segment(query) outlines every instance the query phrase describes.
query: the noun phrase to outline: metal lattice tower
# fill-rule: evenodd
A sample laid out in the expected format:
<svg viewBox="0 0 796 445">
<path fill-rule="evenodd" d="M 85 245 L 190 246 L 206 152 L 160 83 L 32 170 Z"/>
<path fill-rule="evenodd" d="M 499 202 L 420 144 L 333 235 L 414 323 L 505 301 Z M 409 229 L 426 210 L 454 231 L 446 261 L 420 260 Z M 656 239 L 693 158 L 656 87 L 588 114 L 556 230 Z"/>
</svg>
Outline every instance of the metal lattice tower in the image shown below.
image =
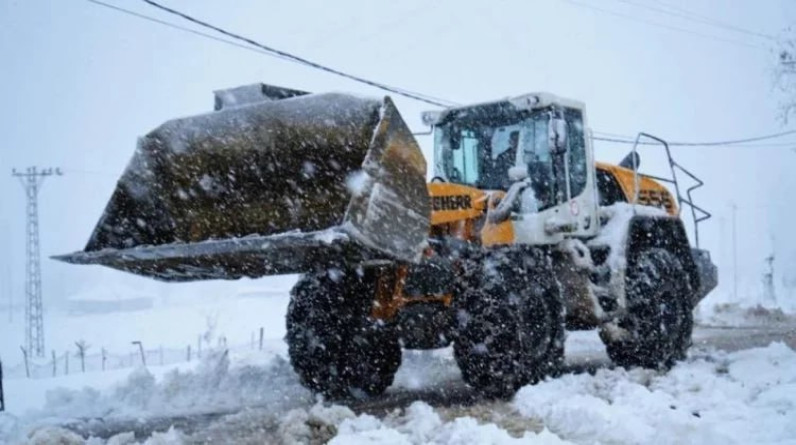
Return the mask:
<svg viewBox="0 0 796 445">
<path fill-rule="evenodd" d="M 47 169 L 39 170 L 35 167 L 30 167 L 23 173 L 12 169 L 12 176 L 18 177 L 26 193 L 26 269 L 25 292 L 25 318 L 26 348 L 28 353 L 40 357 L 44 356 L 43 310 L 42 297 L 42 287 L 38 208 L 38 194 L 45 178 L 52 175 L 62 175 L 60 169 Z"/>
</svg>

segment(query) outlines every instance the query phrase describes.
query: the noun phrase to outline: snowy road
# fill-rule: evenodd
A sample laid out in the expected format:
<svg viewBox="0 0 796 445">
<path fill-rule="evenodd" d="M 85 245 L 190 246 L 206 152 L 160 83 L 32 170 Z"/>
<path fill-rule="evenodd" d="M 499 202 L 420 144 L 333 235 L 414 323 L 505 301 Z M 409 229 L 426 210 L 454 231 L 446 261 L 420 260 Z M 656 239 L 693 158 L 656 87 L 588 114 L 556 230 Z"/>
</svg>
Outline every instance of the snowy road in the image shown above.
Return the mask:
<svg viewBox="0 0 796 445">
<path fill-rule="evenodd" d="M 396 376 L 395 383 L 385 395 L 375 399 L 350 403 L 347 407 L 357 415 L 368 414 L 383 420 L 407 411 L 414 402 L 421 401 L 434 408 L 437 414 L 446 422 L 466 415 L 483 423 L 493 423 L 505 430 L 518 436 L 524 431 L 541 431 L 541 424 L 521 415 L 510 400 L 484 400 L 462 382 L 450 350 L 432 352 L 406 351 L 403 365 Z M 72 422 L 67 427 L 85 437 L 91 436 L 105 438 L 124 432 L 133 432 L 136 438 L 145 438 L 173 427 L 182 432 L 188 443 L 254 442 L 283 441 L 286 433 L 285 415 L 289 408 L 299 408 L 311 411 L 312 401 L 305 401 L 278 408 L 271 403 L 249 405 L 246 409 L 227 409 L 197 414 L 155 417 L 144 420 L 138 418 L 110 420 L 90 419 Z M 694 344 L 689 361 L 704 359 L 709 362 L 716 360 L 716 355 L 750 348 L 766 346 L 773 342 L 781 342 L 796 350 L 796 325 L 776 325 L 767 327 L 744 328 L 700 327 L 694 331 Z M 566 374 L 594 373 L 612 367 L 595 332 L 574 332 L 569 335 L 567 342 Z M 322 427 L 323 422 L 319 421 L 319 429 L 311 431 L 313 435 L 334 435 Z M 304 419 L 308 425 L 313 423 Z"/>
<path fill-rule="evenodd" d="M 351 404 L 350 408 L 356 412 L 364 412 L 376 415 L 384 415 L 397 408 L 403 408 L 418 400 L 422 400 L 432 406 L 449 407 L 465 406 L 491 402 L 481 398 L 459 379 L 449 381 L 442 385 L 419 389 L 393 388 L 380 398 Z M 711 348 L 729 352 L 765 346 L 777 341 L 782 342 L 796 350 L 796 326 L 776 326 L 772 327 L 740 328 L 718 327 L 696 327 L 693 337 L 694 346 L 691 351 L 691 355 L 706 355 Z M 613 366 L 606 354 L 603 345 L 593 332 L 570 332 L 567 346 L 576 345 L 577 351 L 568 352 L 564 372 L 574 374 L 593 373 L 602 368 L 609 368 Z M 450 366 L 456 366 L 451 357 Z"/>
</svg>

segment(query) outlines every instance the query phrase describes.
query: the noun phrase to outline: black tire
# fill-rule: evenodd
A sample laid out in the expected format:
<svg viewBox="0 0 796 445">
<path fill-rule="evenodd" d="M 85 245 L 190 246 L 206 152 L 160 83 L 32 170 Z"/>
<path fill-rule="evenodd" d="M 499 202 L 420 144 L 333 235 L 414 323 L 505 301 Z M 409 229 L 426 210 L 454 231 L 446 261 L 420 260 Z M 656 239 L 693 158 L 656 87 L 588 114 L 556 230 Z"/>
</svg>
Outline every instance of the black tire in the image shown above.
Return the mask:
<svg viewBox="0 0 796 445">
<path fill-rule="evenodd" d="M 609 335 L 602 335 L 609 357 L 618 365 L 625 367 L 641 367 L 661 369 L 668 369 L 678 360 L 684 359 L 690 346 L 693 327 L 692 300 L 692 290 L 688 275 L 680 260 L 671 252 L 662 248 L 649 248 L 639 253 L 626 272 L 626 292 L 627 314 L 617 324 L 629 334 L 613 341 Z"/>
<path fill-rule="evenodd" d="M 305 386 L 332 399 L 365 398 L 383 393 L 391 384 L 401 361 L 401 349 L 393 329 L 384 323 L 371 317 L 372 301 L 374 290 L 356 271 L 331 270 L 302 276 L 292 290 L 287 316 L 287 340 L 291 364 Z"/>
<path fill-rule="evenodd" d="M 565 316 L 558 284 L 555 280 L 549 258 L 541 250 L 499 251 L 490 254 L 469 271 L 466 286 L 455 299 L 456 339 L 454 345 L 454 355 L 465 382 L 488 397 L 504 397 L 512 395 L 519 387 L 536 382 L 559 371 L 564 357 Z"/>
</svg>

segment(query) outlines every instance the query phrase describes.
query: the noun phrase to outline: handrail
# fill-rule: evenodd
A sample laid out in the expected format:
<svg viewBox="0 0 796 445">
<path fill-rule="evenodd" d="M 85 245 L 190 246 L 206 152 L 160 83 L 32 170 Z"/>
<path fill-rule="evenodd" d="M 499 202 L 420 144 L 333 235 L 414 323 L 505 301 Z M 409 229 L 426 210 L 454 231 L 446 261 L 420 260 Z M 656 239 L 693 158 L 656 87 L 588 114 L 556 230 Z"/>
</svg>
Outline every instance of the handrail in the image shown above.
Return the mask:
<svg viewBox="0 0 796 445">
<path fill-rule="evenodd" d="M 692 196 L 693 191 L 703 186 L 704 182 L 691 172 L 682 166 L 673 159 L 669 145 L 665 140 L 644 132 L 639 132 L 636 137 L 633 147 L 633 154 L 634 194 L 633 207 L 638 202 L 640 187 L 639 177 L 642 176 L 674 184 L 676 194 L 678 202 L 678 218 L 681 214 L 684 203 L 690 207 L 694 226 L 695 243 L 697 248 L 700 246 L 699 237 L 699 223 L 712 217 L 712 214 L 694 203 Z M 654 140 L 664 146 L 672 175 L 672 179 L 643 174 L 638 171 L 639 166 L 638 161 L 637 148 L 642 137 Z M 696 183 L 685 190 L 685 198 L 681 193 L 677 176 L 677 171 L 681 172 L 693 180 Z"/>
</svg>

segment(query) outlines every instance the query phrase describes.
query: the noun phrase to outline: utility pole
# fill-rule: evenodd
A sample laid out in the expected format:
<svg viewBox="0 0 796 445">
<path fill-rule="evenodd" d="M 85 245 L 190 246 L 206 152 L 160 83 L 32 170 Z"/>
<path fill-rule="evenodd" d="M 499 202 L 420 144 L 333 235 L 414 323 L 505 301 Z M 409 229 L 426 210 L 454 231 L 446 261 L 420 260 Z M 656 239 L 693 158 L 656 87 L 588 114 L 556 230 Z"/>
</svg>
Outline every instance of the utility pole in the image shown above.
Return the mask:
<svg viewBox="0 0 796 445">
<path fill-rule="evenodd" d="M 776 306 L 776 294 L 774 284 L 774 267 L 775 255 L 773 252 L 764 259 L 768 269 L 763 273 L 764 299 L 765 303 Z"/>
<path fill-rule="evenodd" d="M 51 168 L 39 170 L 35 167 L 27 167 L 26 172 L 18 172 L 12 168 L 12 176 L 17 177 L 20 181 L 26 194 L 26 270 L 25 293 L 25 316 L 26 348 L 28 352 L 38 357 L 43 357 L 45 352 L 44 347 L 43 320 L 42 289 L 38 208 L 38 194 L 45 178 L 54 175 L 62 175 L 60 169 Z"/>
<path fill-rule="evenodd" d="M 0 290 L 7 295 L 8 311 L 8 322 L 9 324 L 13 323 L 13 312 L 14 308 L 13 301 L 13 290 L 11 264 L 9 257 L 5 258 L 2 278 L 3 286 Z M 10 231 L 6 221 L 0 222 L 0 230 L 3 235 L 3 242 L 0 246 L 9 252 L 11 246 L 10 237 Z"/>
<path fill-rule="evenodd" d="M 734 202 L 731 204 L 732 210 L 732 233 L 733 255 L 733 301 L 738 302 L 738 289 L 737 246 L 737 206 Z"/>
<path fill-rule="evenodd" d="M 14 309 L 13 300 L 13 291 L 11 267 L 9 262 L 6 262 L 5 267 L 5 289 L 8 295 L 8 311 L 9 309 L 8 320 L 9 324 L 13 323 L 13 313 Z"/>
</svg>

